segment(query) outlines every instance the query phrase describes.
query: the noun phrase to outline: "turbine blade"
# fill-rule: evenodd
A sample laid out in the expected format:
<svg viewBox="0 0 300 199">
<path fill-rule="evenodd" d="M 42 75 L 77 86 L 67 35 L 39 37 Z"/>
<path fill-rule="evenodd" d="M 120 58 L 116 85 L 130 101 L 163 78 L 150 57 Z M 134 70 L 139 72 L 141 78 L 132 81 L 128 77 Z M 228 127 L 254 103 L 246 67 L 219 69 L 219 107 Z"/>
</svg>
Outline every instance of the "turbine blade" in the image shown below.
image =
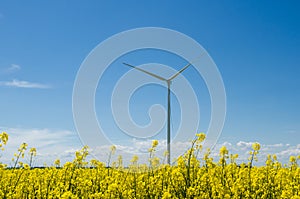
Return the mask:
<svg viewBox="0 0 300 199">
<path fill-rule="evenodd" d="M 175 74 L 168 79 L 168 81 L 170 81 L 177 77 L 178 75 L 188 68 L 191 64 L 192 63 L 188 63 L 188 64 Z"/>
<path fill-rule="evenodd" d="M 206 52 L 202 53 L 198 56 L 200 57 L 198 57 L 193 61 L 188 63 L 188 64 L 175 74 L 168 79 L 168 81 L 170 81 L 177 77 L 177 76 L 185 70 L 191 65 L 193 64 L 191 63 L 195 63 L 195 60 L 196 61 L 205 54 L 205 53 Z"/>
<path fill-rule="evenodd" d="M 126 63 L 123 63 L 123 64 L 138 70 L 147 74 L 163 81 L 167 81 L 168 80 L 162 77 L 147 71 L 142 69 Z"/>
</svg>

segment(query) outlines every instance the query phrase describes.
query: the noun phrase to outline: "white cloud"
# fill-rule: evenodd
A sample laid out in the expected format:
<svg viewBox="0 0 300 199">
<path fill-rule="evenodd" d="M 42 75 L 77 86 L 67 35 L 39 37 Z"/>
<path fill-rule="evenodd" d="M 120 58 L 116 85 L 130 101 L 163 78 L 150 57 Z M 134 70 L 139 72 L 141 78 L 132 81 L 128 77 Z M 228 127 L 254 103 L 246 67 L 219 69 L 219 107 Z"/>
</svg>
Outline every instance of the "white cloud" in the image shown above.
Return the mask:
<svg viewBox="0 0 300 199">
<path fill-rule="evenodd" d="M 38 83 L 26 81 L 16 80 L 18 79 L 14 79 L 11 81 L 0 81 L 0 86 L 12 87 L 23 88 L 31 88 L 42 89 L 46 89 L 51 88 L 49 85 Z M 21 66 L 17 64 L 11 64 L 9 67 L 0 71 L 0 74 L 7 74 L 14 73 L 20 70 L 21 70 Z"/>
<path fill-rule="evenodd" d="M 113 157 L 112 159 L 114 160 L 120 155 L 122 156 L 124 164 L 126 165 L 130 163 L 131 158 L 135 155 L 138 155 L 139 159 L 139 163 L 147 163 L 149 159 L 149 154 L 148 149 L 151 148 L 152 142 L 152 140 L 144 140 L 132 139 L 129 143 L 121 145 L 120 144 L 116 145 L 116 153 Z M 171 150 L 172 154 L 171 161 L 174 162 L 176 158 L 185 153 L 190 146 L 191 148 L 191 143 L 189 142 L 173 142 L 171 145 Z M 99 146 L 94 149 L 90 154 L 95 156 L 92 158 L 96 158 L 100 160 L 100 161 L 107 162 L 111 146 L 107 145 L 103 146 Z M 159 143 L 154 154 L 162 160 L 160 161 L 166 161 L 164 155 L 165 150 L 166 152 L 166 140 L 159 140 L 158 139 Z"/>
<path fill-rule="evenodd" d="M 277 153 L 278 156 L 283 157 L 296 156 L 300 155 L 300 144 L 299 144 L 295 146 L 291 146 L 284 150 L 281 150 L 283 151 Z"/>
<path fill-rule="evenodd" d="M 221 145 L 225 146 L 230 149 L 231 148 L 233 148 L 233 144 L 229 142 L 226 141 Z"/>
<path fill-rule="evenodd" d="M 249 142 L 239 141 L 236 145 L 239 147 L 244 150 L 249 149 L 251 149 L 253 142 Z"/>
<path fill-rule="evenodd" d="M 281 143 L 279 143 L 277 144 L 265 145 L 265 146 L 277 148 L 278 147 L 283 147 L 285 145 Z"/>
<path fill-rule="evenodd" d="M 0 162 L 3 162 L 7 164 L 11 163 L 11 159 L 19 147 L 23 142 L 27 143 L 29 148 L 34 147 L 37 149 L 38 156 L 36 158 L 36 165 L 42 166 L 44 162 L 50 165 L 55 159 L 63 157 L 65 159 L 62 161 L 68 161 L 67 155 L 69 155 L 68 151 L 81 148 L 82 146 L 76 133 L 66 130 L 37 129 L 23 128 L 10 128 L 0 127 L 0 131 L 6 131 L 9 135 L 9 139 L 4 151 L 0 153 Z"/>
<path fill-rule="evenodd" d="M 287 163 L 289 162 L 289 158 L 292 154 L 293 155 L 295 156 L 300 155 L 300 144 L 296 145 L 291 145 L 287 143 L 286 144 L 282 143 L 278 143 L 274 144 L 261 144 L 261 148 L 257 156 L 258 158 L 258 162 L 253 163 L 256 165 L 264 165 L 267 157 L 267 155 L 271 154 L 272 155 L 277 155 L 279 161 L 283 163 Z M 229 151 L 230 154 L 238 154 L 239 156 L 237 160 L 238 163 L 247 162 L 248 162 L 248 157 L 250 156 L 249 152 L 252 151 L 252 144 L 255 142 L 240 141 L 236 143 L 232 143 L 226 142 L 217 144 L 215 148 L 212 150 L 211 155 L 215 160 L 219 160 L 219 151 L 221 147 L 222 146 L 226 146 Z"/>
<path fill-rule="evenodd" d="M 45 89 L 52 88 L 49 85 L 37 83 L 30 82 L 26 81 L 22 81 L 15 79 L 11 81 L 8 81 L 0 82 L 0 85 L 9 87 L 26 88 L 32 88 L 41 89 Z"/>
<path fill-rule="evenodd" d="M 51 166 L 55 159 L 60 159 L 62 163 L 73 160 L 75 151 L 83 147 L 76 133 L 71 131 L 65 130 L 37 129 L 6 128 L 0 127 L 0 131 L 5 131 L 9 133 L 9 140 L 4 152 L 0 152 L 0 162 L 3 162 L 9 165 L 14 154 L 22 142 L 28 143 L 28 148 L 33 147 L 37 148 L 38 155 L 35 164 L 37 166 L 42 166 L 44 162 Z M 139 155 L 139 163 L 147 163 L 149 158 L 149 154 L 148 150 L 151 146 L 152 140 L 143 140 L 133 139 L 125 144 L 116 144 L 116 154 L 112 156 L 111 162 L 115 161 L 120 154 L 123 158 L 124 165 L 128 165 L 133 155 Z M 300 144 L 292 146 L 287 144 L 279 143 L 277 144 L 261 144 L 261 149 L 258 155 L 259 161 L 254 163 L 256 165 L 263 165 L 268 154 L 276 154 L 280 162 L 288 163 L 290 155 L 300 155 Z M 219 160 L 219 151 L 222 145 L 228 148 L 230 154 L 238 154 L 237 163 L 248 162 L 249 152 L 253 142 L 240 141 L 236 143 L 225 142 L 217 144 L 211 153 L 211 157 L 213 157 L 215 162 Z M 90 149 L 89 159 L 95 158 L 103 162 L 107 162 L 111 145 L 105 145 Z M 178 157 L 186 152 L 191 146 L 191 142 L 173 142 L 171 146 L 172 158 L 172 163 Z M 159 144 L 157 147 L 156 156 L 160 158 L 162 161 L 166 161 L 163 155 L 166 149 L 166 140 L 159 140 Z M 204 151 L 199 154 L 200 159 L 203 155 Z M 25 157 L 24 162 L 28 161 Z"/>
</svg>

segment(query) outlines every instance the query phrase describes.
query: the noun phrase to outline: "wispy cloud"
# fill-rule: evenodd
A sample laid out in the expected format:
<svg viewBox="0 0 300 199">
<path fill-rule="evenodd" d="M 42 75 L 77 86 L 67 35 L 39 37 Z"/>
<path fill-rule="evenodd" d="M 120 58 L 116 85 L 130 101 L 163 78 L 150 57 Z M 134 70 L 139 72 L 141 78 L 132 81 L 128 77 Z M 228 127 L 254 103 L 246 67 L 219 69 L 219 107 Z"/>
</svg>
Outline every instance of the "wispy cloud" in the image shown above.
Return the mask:
<svg viewBox="0 0 300 199">
<path fill-rule="evenodd" d="M 296 145 L 297 146 L 288 144 L 290 143 L 285 143 L 265 144 L 261 143 L 261 148 L 258 155 L 258 162 L 254 164 L 264 165 L 267 155 L 271 154 L 272 155 L 277 155 L 279 161 L 284 163 L 288 163 L 289 159 L 289 156 L 294 155 L 299 155 L 300 153 L 300 144 Z M 248 161 L 249 153 L 252 149 L 252 144 L 255 142 L 240 141 L 235 144 L 226 142 L 217 144 L 215 148 L 212 152 L 212 157 L 213 155 L 214 159 L 218 159 L 219 157 L 219 150 L 222 146 L 226 146 L 228 149 L 230 153 L 239 155 L 238 162 L 239 163 Z"/>
<path fill-rule="evenodd" d="M 30 82 L 26 81 L 22 81 L 15 79 L 11 81 L 6 81 L 0 82 L 0 86 L 14 87 L 21 88 L 30 88 L 43 89 L 47 89 L 52 87 L 50 86 L 45 84 Z"/>
<path fill-rule="evenodd" d="M 296 145 L 298 146 L 293 146 L 289 147 L 286 149 L 278 153 L 278 155 L 284 157 L 288 157 L 294 155 L 292 156 L 296 156 L 300 154 L 300 144 Z"/>
<path fill-rule="evenodd" d="M 248 142 L 240 141 L 236 144 L 237 146 L 238 147 L 243 150 L 247 150 L 251 149 L 253 142 Z"/>
<path fill-rule="evenodd" d="M 34 82 L 18 80 L 19 79 L 14 79 L 10 81 L 0 81 L 0 86 L 12 87 L 21 88 L 28 88 L 43 89 L 47 89 L 52 87 L 50 85 Z M 10 66 L 1 70 L 0 69 L 0 74 L 9 74 L 14 73 L 20 70 L 21 70 L 21 66 L 17 64 L 11 64 Z"/>
<path fill-rule="evenodd" d="M 20 70 L 21 70 L 21 66 L 17 64 L 10 64 L 10 66 L 0 69 L 0 74 L 9 74 L 14 73 Z"/>
<path fill-rule="evenodd" d="M 16 64 L 10 64 L 12 65 L 8 68 L 7 69 L 8 72 L 15 72 L 20 70 L 21 68 L 21 66 Z"/>
<path fill-rule="evenodd" d="M 34 147 L 36 148 L 38 153 L 35 164 L 41 166 L 45 163 L 49 165 L 52 164 L 55 159 L 60 158 L 64 161 L 69 161 L 75 153 L 69 154 L 71 153 L 67 151 L 75 151 L 75 149 L 80 149 L 82 146 L 76 133 L 68 130 L 55 130 L 51 129 L 21 128 L 16 128 L 0 127 L 0 131 L 6 131 L 9 135 L 9 139 L 4 151 L 1 153 L 0 151 L 1 161 L 9 165 L 14 154 L 23 142 L 27 143 L 29 148 Z M 27 160 L 25 156 L 25 163 Z"/>
</svg>

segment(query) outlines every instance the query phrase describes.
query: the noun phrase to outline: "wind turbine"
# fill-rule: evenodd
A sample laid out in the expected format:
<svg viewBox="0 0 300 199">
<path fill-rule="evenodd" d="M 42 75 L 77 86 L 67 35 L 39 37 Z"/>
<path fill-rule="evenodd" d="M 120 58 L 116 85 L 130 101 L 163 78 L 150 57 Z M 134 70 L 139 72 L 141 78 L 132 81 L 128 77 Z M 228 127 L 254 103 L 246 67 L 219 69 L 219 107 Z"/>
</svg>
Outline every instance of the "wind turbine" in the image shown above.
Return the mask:
<svg viewBox="0 0 300 199">
<path fill-rule="evenodd" d="M 170 134 L 171 136 L 170 127 L 170 123 L 171 109 L 171 105 L 170 100 L 171 102 L 170 95 L 170 87 L 173 79 L 174 79 L 181 73 L 188 68 L 191 64 L 192 63 L 189 63 L 176 73 L 168 79 L 166 79 L 160 76 L 147 71 L 132 65 L 125 63 L 123 63 L 123 64 L 138 70 L 149 75 L 158 79 L 166 82 L 167 84 L 167 91 L 168 95 L 167 104 L 167 151 L 168 153 L 167 158 L 167 162 L 170 166 L 170 158 L 171 154 L 170 145 Z"/>
</svg>

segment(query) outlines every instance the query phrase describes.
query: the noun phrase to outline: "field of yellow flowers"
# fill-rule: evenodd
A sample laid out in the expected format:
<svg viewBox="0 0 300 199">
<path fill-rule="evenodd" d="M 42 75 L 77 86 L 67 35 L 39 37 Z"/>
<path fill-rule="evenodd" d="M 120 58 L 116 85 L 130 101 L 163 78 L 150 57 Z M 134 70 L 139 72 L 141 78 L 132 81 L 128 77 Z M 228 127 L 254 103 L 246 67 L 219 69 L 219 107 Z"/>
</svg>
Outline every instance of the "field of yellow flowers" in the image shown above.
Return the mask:
<svg viewBox="0 0 300 199">
<path fill-rule="evenodd" d="M 31 168 L 32 161 L 36 154 L 36 148 L 29 149 L 29 163 L 21 162 L 27 149 L 27 144 L 23 143 L 18 150 L 13 159 L 13 167 L 9 168 L 0 163 L 0 198 L 9 198 L 13 199 L 24 198 L 126 198 L 239 198 L 264 198 L 268 199 L 277 198 L 295 199 L 300 197 L 300 169 L 297 163 L 300 157 L 291 156 L 289 165 L 284 166 L 277 160 L 275 155 L 266 157 L 266 165 L 257 167 L 252 164 L 257 158 L 260 148 L 259 143 L 254 143 L 249 154 L 249 162 L 240 165 L 236 164 L 237 155 L 230 154 L 226 147 L 221 147 L 218 161 L 214 161 L 210 156 L 210 152 L 206 151 L 202 159 L 197 157 L 202 148 L 201 144 L 205 138 L 205 134 L 199 133 L 191 144 L 191 148 L 182 156 L 178 158 L 175 165 L 171 166 L 160 163 L 160 159 L 155 156 L 155 150 L 159 142 L 154 140 L 149 151 L 149 161 L 147 165 L 138 163 L 138 157 L 134 155 L 128 168 L 123 166 L 122 157 L 119 157 L 117 161 L 110 164 L 110 159 L 116 148 L 112 145 L 108 163 L 105 164 L 96 160 L 86 161 L 88 154 L 88 147 L 84 147 L 75 153 L 75 159 L 60 166 L 60 160 L 55 160 L 53 166 L 44 168 Z M 3 131 L 0 135 L 0 148 L 3 150 L 9 136 Z"/>
</svg>

